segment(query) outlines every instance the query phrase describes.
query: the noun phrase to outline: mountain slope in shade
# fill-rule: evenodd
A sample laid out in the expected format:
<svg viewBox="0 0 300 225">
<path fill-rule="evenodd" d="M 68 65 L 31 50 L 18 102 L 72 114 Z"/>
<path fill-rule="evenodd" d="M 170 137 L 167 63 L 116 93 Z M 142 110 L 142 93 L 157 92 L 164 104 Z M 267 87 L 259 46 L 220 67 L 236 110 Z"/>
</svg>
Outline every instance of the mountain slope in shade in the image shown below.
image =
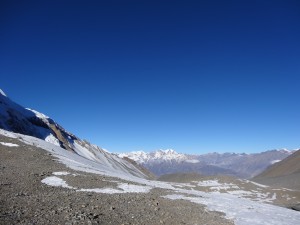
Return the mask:
<svg viewBox="0 0 300 225">
<path fill-rule="evenodd" d="M 257 176 L 253 178 L 254 181 L 260 183 L 274 186 L 290 188 L 299 190 L 300 188 L 300 150 L 299 150 L 294 153 L 288 157 L 281 161 L 274 164 Z"/>
<path fill-rule="evenodd" d="M 199 173 L 203 175 L 222 175 L 233 176 L 241 178 L 250 178 L 257 175 L 274 163 L 280 161 L 294 152 L 283 149 L 281 150 L 273 150 L 260 153 L 251 154 L 223 153 L 212 153 L 200 155 L 191 155 L 178 153 L 173 150 L 160 150 L 148 153 L 141 151 L 119 154 L 120 157 L 127 157 L 142 165 L 158 176 L 175 173 Z"/>
<path fill-rule="evenodd" d="M 37 111 L 23 107 L 9 99 L 5 93 L 1 89 L 0 94 L 0 129 L 6 130 L 12 132 L 26 135 L 38 138 L 74 153 L 86 159 L 99 163 L 116 172 L 121 172 L 140 177 L 146 178 L 148 176 L 126 159 L 124 160 L 116 155 L 112 154 L 101 148 L 77 137 L 71 133 L 67 131 L 53 120 L 47 116 Z"/>
</svg>

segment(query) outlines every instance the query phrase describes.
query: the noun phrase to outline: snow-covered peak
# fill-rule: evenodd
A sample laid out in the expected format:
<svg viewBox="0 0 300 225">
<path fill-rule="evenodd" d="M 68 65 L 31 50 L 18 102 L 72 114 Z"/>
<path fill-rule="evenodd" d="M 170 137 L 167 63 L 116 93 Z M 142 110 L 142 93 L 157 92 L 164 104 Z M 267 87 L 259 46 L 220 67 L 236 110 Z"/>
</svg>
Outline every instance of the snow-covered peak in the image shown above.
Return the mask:
<svg viewBox="0 0 300 225">
<path fill-rule="evenodd" d="M 164 150 L 160 149 L 160 150 L 155 151 L 148 153 L 147 153 L 143 151 L 137 151 L 126 153 L 122 153 L 118 155 L 121 157 L 127 157 L 139 163 L 146 163 L 152 161 L 160 162 L 165 161 L 183 161 L 187 160 L 187 156 L 183 154 L 179 153 L 172 149 L 168 149 Z"/>
<path fill-rule="evenodd" d="M 0 90 L 0 94 L 6 97 L 7 97 L 7 96 L 3 90 L 1 88 Z"/>
<path fill-rule="evenodd" d="M 44 114 L 32 109 L 28 108 L 25 108 L 28 110 L 34 113 L 38 118 L 43 119 L 49 119 L 49 117 L 45 115 Z"/>
<path fill-rule="evenodd" d="M 185 160 L 186 158 L 187 157 L 183 154 L 177 153 L 175 150 L 171 149 L 161 150 L 156 151 L 152 154 L 154 159 L 161 160 L 169 161 L 172 160 L 176 160 L 176 161 L 180 160 Z"/>
<path fill-rule="evenodd" d="M 290 150 L 288 149 L 284 148 L 276 151 L 279 151 L 283 153 L 290 153 L 294 150 Z"/>
<path fill-rule="evenodd" d="M 276 149 L 265 151 L 268 152 L 275 152 L 282 153 L 288 155 L 292 154 L 293 153 L 299 149 L 292 149 L 294 150 L 290 149 L 292 150 L 284 148 L 279 148 L 281 149 Z"/>
<path fill-rule="evenodd" d="M 150 157 L 147 152 L 141 151 L 132 151 L 134 152 L 126 153 L 121 153 L 117 155 L 122 158 L 126 157 L 131 159 L 139 163 L 143 163 L 147 162 L 150 158 Z"/>
<path fill-rule="evenodd" d="M 32 109 L 28 108 L 25 109 L 35 114 L 36 117 L 42 120 L 45 124 L 49 125 L 49 120 L 50 118 L 44 114 Z"/>
<path fill-rule="evenodd" d="M 178 154 L 175 150 L 171 149 L 165 149 L 167 150 L 160 149 L 154 152 L 163 154 L 168 155 Z"/>
</svg>

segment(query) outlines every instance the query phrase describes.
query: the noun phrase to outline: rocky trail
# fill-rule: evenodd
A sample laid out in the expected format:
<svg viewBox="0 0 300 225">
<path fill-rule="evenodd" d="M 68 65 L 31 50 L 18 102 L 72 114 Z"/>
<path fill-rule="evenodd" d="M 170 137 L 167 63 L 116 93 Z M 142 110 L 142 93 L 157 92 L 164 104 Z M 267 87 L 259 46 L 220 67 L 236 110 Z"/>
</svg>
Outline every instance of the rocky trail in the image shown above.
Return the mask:
<svg viewBox="0 0 300 225">
<path fill-rule="evenodd" d="M 0 224 L 103 224 L 196 224 L 233 224 L 233 222 L 225 219 L 224 214 L 217 212 L 213 212 L 206 210 L 204 206 L 184 200 L 172 200 L 161 197 L 171 193 L 167 190 L 156 188 L 147 193 L 125 193 L 109 194 L 90 192 L 80 192 L 74 189 L 51 186 L 42 183 L 42 180 L 52 175 L 58 171 L 62 171 L 69 172 L 69 175 L 60 175 L 69 185 L 79 188 L 92 188 L 115 187 L 117 182 L 127 182 L 115 178 L 72 170 L 71 169 L 56 161 L 52 155 L 46 151 L 37 147 L 24 144 L 16 139 L 0 136 L 0 142 L 16 144 L 18 146 L 10 146 L 0 145 Z"/>
</svg>

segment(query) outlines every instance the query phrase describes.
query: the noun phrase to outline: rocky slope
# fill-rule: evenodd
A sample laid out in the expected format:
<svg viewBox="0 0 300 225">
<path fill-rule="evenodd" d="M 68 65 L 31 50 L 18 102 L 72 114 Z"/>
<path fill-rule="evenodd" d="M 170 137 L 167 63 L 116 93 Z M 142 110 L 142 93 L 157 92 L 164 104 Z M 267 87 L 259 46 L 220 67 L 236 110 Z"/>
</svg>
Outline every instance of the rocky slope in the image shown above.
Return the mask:
<svg viewBox="0 0 300 225">
<path fill-rule="evenodd" d="M 166 190 L 160 189 L 154 189 L 147 193 L 128 192 L 111 194 L 92 191 L 80 191 L 59 186 L 50 186 L 41 182 L 49 177 L 55 177 L 64 179 L 68 184 L 79 189 L 112 188 L 117 187 L 117 183 L 134 184 L 133 182 L 121 180 L 119 178 L 73 170 L 58 162 L 55 159 L 50 153 L 40 148 L 33 145 L 26 144 L 20 139 L 11 138 L 0 135 L 0 142 L 8 145 L 0 144 L 0 222 L 1 225 L 14 224 L 64 224 L 68 225 L 75 224 L 127 224 L 141 224 L 148 225 L 167 224 L 171 225 L 178 224 L 187 224 L 192 225 L 197 224 L 228 225 L 233 223 L 223 218 L 221 213 L 213 212 L 209 212 L 201 205 L 183 200 L 177 200 L 175 201 L 161 197 L 170 193 Z"/>
<path fill-rule="evenodd" d="M 255 181 L 264 184 L 280 187 L 284 187 L 293 189 L 300 190 L 300 150 L 299 150 L 294 153 L 288 157 L 281 161 L 274 164 L 257 176 L 252 179 Z"/>
<path fill-rule="evenodd" d="M 266 221 L 270 224 L 296 224 L 300 219 L 300 213 L 292 210 L 272 205 L 273 204 L 289 207 L 296 205 L 300 198 L 299 192 L 282 189 L 274 189 L 245 180 L 237 180 L 232 178 L 212 177 L 195 177 L 185 183 L 168 183 L 140 178 L 122 173 L 114 173 L 98 163 L 94 163 L 62 148 L 33 137 L 22 135 L 0 130 L 0 166 L 1 191 L 0 196 L 0 224 L 151 224 L 231 224 L 246 225 L 250 224 L 259 225 Z"/>
<path fill-rule="evenodd" d="M 174 173 L 199 173 L 203 175 L 224 175 L 233 176 L 241 178 L 251 178 L 260 173 L 274 163 L 282 160 L 294 152 L 295 151 L 281 150 L 273 150 L 260 153 L 250 154 L 224 153 L 212 153 L 200 155 L 192 155 L 177 153 L 176 151 L 168 149 L 170 150 L 160 150 L 148 153 L 142 151 L 118 154 L 121 157 L 128 157 L 145 167 L 158 176 Z"/>
<path fill-rule="evenodd" d="M 2 90 L 0 93 L 0 128 L 5 130 L 27 135 L 41 139 L 60 147 L 68 151 L 73 152 L 91 161 L 100 163 L 108 168 L 117 172 L 121 172 L 140 177 L 149 177 L 142 170 L 127 160 L 122 159 L 116 155 L 110 153 L 77 137 L 71 133 L 67 131 L 53 120 L 47 116 L 34 110 L 23 107 L 9 99 Z"/>
</svg>

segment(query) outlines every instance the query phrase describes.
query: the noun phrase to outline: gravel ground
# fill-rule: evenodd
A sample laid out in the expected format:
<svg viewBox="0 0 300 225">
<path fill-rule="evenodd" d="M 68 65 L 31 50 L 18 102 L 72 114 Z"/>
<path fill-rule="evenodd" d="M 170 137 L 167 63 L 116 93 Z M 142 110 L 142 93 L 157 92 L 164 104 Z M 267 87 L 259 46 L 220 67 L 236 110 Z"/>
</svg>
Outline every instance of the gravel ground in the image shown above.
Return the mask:
<svg viewBox="0 0 300 225">
<path fill-rule="evenodd" d="M 163 224 L 201 224 L 220 225 L 233 224 L 233 222 L 225 219 L 223 214 L 216 212 L 209 212 L 201 205 L 182 200 L 171 200 L 160 197 L 169 194 L 168 190 L 154 189 L 147 193 L 105 194 L 89 192 L 77 192 L 75 190 L 59 187 L 54 187 L 46 185 L 40 181 L 47 177 L 51 176 L 53 172 L 62 171 L 67 171 L 78 176 L 69 175 L 63 177 L 69 185 L 82 188 L 92 188 L 115 187 L 117 182 L 122 182 L 120 179 L 74 171 L 57 162 L 50 154 L 43 150 L 35 147 L 26 145 L 18 140 L 0 136 L 0 142 L 14 143 L 19 145 L 19 147 L 13 147 L 5 146 L 0 144 L 0 224 L 111 224 L 148 224 L 152 225 Z"/>
</svg>

